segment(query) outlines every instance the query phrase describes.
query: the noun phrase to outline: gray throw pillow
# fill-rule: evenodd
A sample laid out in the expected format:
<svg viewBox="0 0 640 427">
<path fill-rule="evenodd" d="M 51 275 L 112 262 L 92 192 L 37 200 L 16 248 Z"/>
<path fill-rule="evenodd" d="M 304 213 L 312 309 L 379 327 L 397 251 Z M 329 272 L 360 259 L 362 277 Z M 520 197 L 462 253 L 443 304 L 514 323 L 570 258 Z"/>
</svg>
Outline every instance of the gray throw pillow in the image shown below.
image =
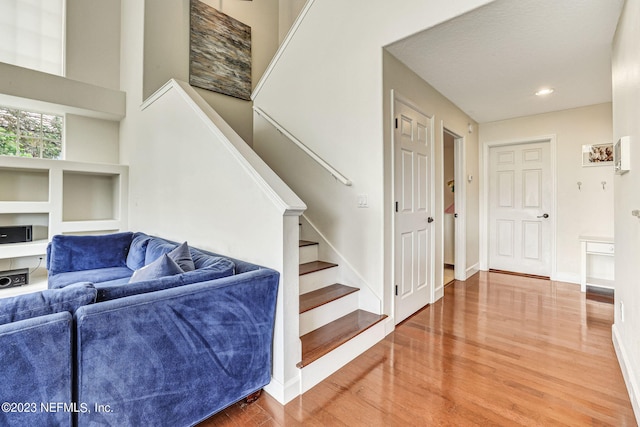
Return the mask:
<svg viewBox="0 0 640 427">
<path fill-rule="evenodd" d="M 184 272 L 177 263 L 170 258 L 166 253 L 155 261 L 135 271 L 128 283 L 132 283 L 151 280 L 183 273 Z"/>
<path fill-rule="evenodd" d="M 195 270 L 195 265 L 192 259 L 188 245 L 186 241 L 168 253 L 169 258 L 176 262 L 179 267 L 185 272 L 191 271 Z"/>
</svg>

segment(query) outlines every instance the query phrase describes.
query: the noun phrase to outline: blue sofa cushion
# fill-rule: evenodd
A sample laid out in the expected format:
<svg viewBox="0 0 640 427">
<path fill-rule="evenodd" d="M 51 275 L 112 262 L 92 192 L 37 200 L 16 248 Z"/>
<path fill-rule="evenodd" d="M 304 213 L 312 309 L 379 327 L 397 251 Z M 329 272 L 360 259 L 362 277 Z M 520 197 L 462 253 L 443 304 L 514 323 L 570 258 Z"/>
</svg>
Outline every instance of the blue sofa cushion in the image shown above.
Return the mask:
<svg viewBox="0 0 640 427">
<path fill-rule="evenodd" d="M 195 265 L 192 259 L 189 248 L 187 242 L 184 242 L 168 253 L 168 257 L 177 263 L 180 268 L 185 272 L 195 270 Z"/>
<path fill-rule="evenodd" d="M 151 238 L 151 237 L 143 233 L 136 232 L 133 236 L 129 251 L 127 255 L 126 263 L 127 267 L 133 271 L 139 269 L 145 265 L 145 261 L 147 246 Z"/>
<path fill-rule="evenodd" d="M 96 299 L 97 291 L 92 283 L 78 283 L 59 289 L 50 289 L 34 293 L 16 296 L 8 298 L 0 299 L 0 325 L 32 318 L 66 311 L 72 313 L 79 307 L 93 303 Z"/>
<path fill-rule="evenodd" d="M 53 274 L 112 267 L 127 267 L 125 263 L 133 235 L 130 231 L 108 235 L 84 236 L 57 235 L 52 238 L 51 248 L 55 248 L 51 252 L 48 261 L 49 273 Z M 99 251 L 100 256 L 87 256 L 87 254 L 93 254 Z"/>
<path fill-rule="evenodd" d="M 148 243 L 146 251 L 145 260 L 145 265 L 149 264 L 161 257 L 162 255 L 167 254 L 176 248 L 179 245 L 172 243 L 168 242 L 161 239 L 156 238 L 152 238 Z"/>
<path fill-rule="evenodd" d="M 130 283 L 133 283 L 157 279 L 168 276 L 172 276 L 183 273 L 183 271 L 178 264 L 174 261 L 166 254 L 165 254 L 153 262 L 135 271 L 131 277 Z"/>
<path fill-rule="evenodd" d="M 57 288 L 61 288 L 68 285 L 80 282 L 87 282 L 98 283 L 122 279 L 124 278 L 127 283 L 133 272 L 133 271 L 126 267 L 112 267 L 108 268 L 101 268 L 89 270 L 70 272 L 60 273 L 53 276 L 49 276 L 48 281 L 48 286 L 50 289 Z"/>
</svg>

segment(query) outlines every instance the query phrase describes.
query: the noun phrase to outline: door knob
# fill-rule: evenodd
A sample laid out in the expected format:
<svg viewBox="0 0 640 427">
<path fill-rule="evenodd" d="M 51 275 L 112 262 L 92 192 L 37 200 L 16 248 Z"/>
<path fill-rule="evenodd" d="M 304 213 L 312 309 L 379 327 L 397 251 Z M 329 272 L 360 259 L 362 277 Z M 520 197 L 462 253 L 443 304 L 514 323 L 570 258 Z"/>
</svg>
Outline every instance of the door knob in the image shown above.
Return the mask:
<svg viewBox="0 0 640 427">
<path fill-rule="evenodd" d="M 549 218 L 549 215 L 546 213 L 542 214 L 544 215 L 537 216 L 537 218 Z"/>
<path fill-rule="evenodd" d="M 430 217 L 428 217 L 427 220 L 428 223 L 430 223 L 434 222 L 434 218 Z"/>
</svg>

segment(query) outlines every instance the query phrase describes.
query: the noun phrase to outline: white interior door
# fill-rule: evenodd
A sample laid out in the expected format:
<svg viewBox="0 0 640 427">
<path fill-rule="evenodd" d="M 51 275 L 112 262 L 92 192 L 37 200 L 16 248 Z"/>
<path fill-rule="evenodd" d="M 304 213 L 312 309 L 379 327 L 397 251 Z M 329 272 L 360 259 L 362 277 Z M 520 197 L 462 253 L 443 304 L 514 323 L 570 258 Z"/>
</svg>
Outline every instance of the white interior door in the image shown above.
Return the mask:
<svg viewBox="0 0 640 427">
<path fill-rule="evenodd" d="M 395 209 L 395 321 L 400 322 L 430 302 L 433 282 L 433 253 L 431 183 L 432 185 L 432 119 L 396 99 L 395 103 L 394 158 L 395 173 L 394 186 L 396 204 Z"/>
<path fill-rule="evenodd" d="M 489 268 L 499 270 L 550 277 L 551 267 L 552 198 L 552 184 L 550 146 L 549 141 L 523 144 L 491 147 L 489 151 Z"/>
</svg>

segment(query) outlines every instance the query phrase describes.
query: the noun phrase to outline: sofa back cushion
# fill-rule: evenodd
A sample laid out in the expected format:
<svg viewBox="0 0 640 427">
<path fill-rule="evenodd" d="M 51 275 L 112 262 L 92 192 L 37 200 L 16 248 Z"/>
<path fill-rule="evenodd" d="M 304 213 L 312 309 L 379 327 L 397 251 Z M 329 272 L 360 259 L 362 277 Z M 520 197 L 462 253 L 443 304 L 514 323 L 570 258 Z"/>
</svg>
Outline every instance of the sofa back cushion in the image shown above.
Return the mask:
<svg viewBox="0 0 640 427">
<path fill-rule="evenodd" d="M 145 265 L 146 252 L 147 248 L 149 242 L 152 238 L 144 233 L 136 232 L 133 237 L 127 257 L 126 262 L 127 267 L 131 270 L 134 271 L 139 269 Z"/>
<path fill-rule="evenodd" d="M 96 302 L 97 291 L 92 283 L 78 283 L 59 289 L 50 289 L 34 293 L 21 295 L 14 297 L 0 299 L 0 324 L 5 324 L 17 321 L 67 311 L 73 314 L 78 307 Z"/>
<path fill-rule="evenodd" d="M 50 275 L 66 272 L 113 267 L 125 267 L 130 245 L 132 241 L 133 233 L 128 232 L 105 235 L 76 236 L 70 235 L 57 235 L 53 236 L 48 257 L 48 267 Z"/>
<path fill-rule="evenodd" d="M 144 265 L 148 265 L 162 256 L 162 255 L 167 254 L 177 247 L 177 244 L 171 243 L 161 239 L 153 237 L 149 241 L 146 248 Z"/>
</svg>

